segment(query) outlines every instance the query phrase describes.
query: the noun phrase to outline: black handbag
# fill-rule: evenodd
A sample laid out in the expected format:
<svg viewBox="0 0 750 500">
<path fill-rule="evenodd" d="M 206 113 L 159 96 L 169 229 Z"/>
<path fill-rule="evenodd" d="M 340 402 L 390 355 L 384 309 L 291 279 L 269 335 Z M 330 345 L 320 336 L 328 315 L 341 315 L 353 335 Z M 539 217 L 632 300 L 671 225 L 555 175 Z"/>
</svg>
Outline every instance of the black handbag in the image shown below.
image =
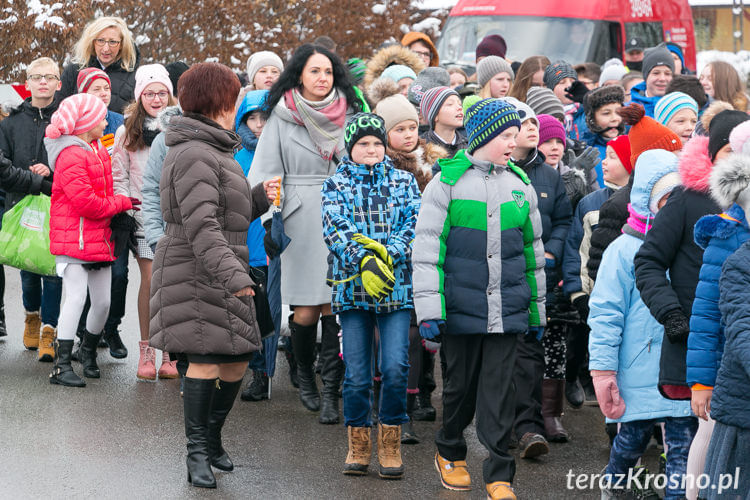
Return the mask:
<svg viewBox="0 0 750 500">
<path fill-rule="evenodd" d="M 269 337 L 275 333 L 275 328 L 268 300 L 267 289 L 267 279 L 266 275 L 261 269 L 250 267 L 249 273 L 255 284 L 253 287 L 254 293 L 253 299 L 255 307 L 256 319 L 262 339 Z"/>
</svg>

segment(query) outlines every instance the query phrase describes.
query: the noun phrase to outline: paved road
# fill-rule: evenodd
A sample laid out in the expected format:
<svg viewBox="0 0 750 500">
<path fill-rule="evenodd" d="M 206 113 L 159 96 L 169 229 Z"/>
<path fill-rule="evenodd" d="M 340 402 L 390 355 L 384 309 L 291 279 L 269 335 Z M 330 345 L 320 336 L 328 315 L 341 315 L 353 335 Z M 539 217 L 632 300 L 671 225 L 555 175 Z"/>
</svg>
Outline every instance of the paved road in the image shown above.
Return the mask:
<svg viewBox="0 0 750 500">
<path fill-rule="evenodd" d="M 137 265 L 131 260 L 131 281 L 123 335 L 130 354 L 125 360 L 115 360 L 100 349 L 101 380 L 88 379 L 85 389 L 65 388 L 50 385 L 46 379 L 52 365 L 36 361 L 36 354 L 22 347 L 23 310 L 21 304 L 20 279 L 17 271 L 6 267 L 7 288 L 5 298 L 9 336 L 0 341 L 0 498 L 205 498 L 334 498 L 385 499 L 406 498 L 477 499 L 485 497 L 481 477 L 481 462 L 486 455 L 472 428 L 467 430 L 469 467 L 476 488 L 468 494 L 443 490 L 432 464 L 436 423 L 415 423 L 422 443 L 402 448 L 407 473 L 403 481 L 380 481 L 371 466 L 370 476 L 357 478 L 343 476 L 340 471 L 346 454 L 346 434 L 343 426 L 321 426 L 314 415 L 304 410 L 288 380 L 285 359 L 280 354 L 273 400 L 256 403 L 237 402 L 225 426 L 225 447 L 238 465 L 233 473 L 217 472 L 218 491 L 202 491 L 186 484 L 184 427 L 177 381 L 138 382 L 135 376 L 137 361 L 137 315 L 135 307 L 138 279 Z M 568 410 L 564 421 L 573 438 L 570 444 L 554 445 L 549 456 L 533 461 L 517 459 L 516 489 L 520 499 L 598 498 L 597 493 L 566 490 L 566 472 L 597 473 L 606 463 L 609 451 L 601 415 L 596 407 Z"/>
</svg>

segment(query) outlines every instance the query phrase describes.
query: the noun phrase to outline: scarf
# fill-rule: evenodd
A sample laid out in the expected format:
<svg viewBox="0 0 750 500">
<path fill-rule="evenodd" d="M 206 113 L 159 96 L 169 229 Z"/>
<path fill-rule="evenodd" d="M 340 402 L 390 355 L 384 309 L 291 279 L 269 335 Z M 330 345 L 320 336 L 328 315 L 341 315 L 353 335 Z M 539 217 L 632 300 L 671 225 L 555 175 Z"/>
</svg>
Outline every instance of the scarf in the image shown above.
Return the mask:
<svg viewBox="0 0 750 500">
<path fill-rule="evenodd" d="M 143 133 L 142 137 L 146 146 L 151 147 L 152 144 L 155 138 L 160 132 L 159 124 L 157 119 L 152 117 L 144 119 L 143 128 Z"/>
<path fill-rule="evenodd" d="M 580 104 L 575 102 L 564 106 L 564 124 L 566 132 L 570 132 L 573 128 L 573 118 L 580 106 Z"/>
<path fill-rule="evenodd" d="M 290 89 L 284 95 L 284 103 L 295 121 L 300 125 L 305 127 L 312 141 L 321 157 L 329 161 L 341 150 L 340 143 L 346 118 L 346 114 L 348 106 L 345 97 L 339 95 L 338 90 L 334 89 L 323 101 L 315 102 L 304 99 L 296 89 Z"/>
<path fill-rule="evenodd" d="M 237 130 L 237 133 L 240 137 L 242 143 L 242 147 L 249 152 L 254 152 L 257 147 L 259 140 L 249 128 L 245 122 L 241 122 Z"/>
<path fill-rule="evenodd" d="M 653 219 L 652 220 L 650 214 L 644 218 L 643 216 L 639 214 L 635 211 L 630 203 L 627 205 L 629 216 L 627 220 L 626 225 L 638 233 L 642 235 L 646 235 L 651 228 Z"/>
</svg>

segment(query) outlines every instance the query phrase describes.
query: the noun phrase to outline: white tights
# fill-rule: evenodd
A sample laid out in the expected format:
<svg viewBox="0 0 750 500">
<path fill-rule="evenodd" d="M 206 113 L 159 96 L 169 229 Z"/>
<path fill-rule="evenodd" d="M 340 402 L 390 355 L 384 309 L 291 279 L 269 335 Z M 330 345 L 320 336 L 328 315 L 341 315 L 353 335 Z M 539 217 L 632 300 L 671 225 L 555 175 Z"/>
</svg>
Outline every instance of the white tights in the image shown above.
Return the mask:
<svg viewBox="0 0 750 500">
<path fill-rule="evenodd" d="M 699 490 L 695 483 L 697 479 L 704 471 L 705 462 L 715 422 L 709 415 L 708 421 L 698 418 L 698 429 L 690 447 L 687 464 L 687 474 L 692 476 L 695 480 L 686 482 L 686 496 L 688 500 L 696 500 L 699 494 Z"/>
<path fill-rule="evenodd" d="M 82 264 L 67 263 L 62 271 L 64 298 L 59 315 L 57 337 L 63 340 L 74 340 L 81 315 L 85 305 L 88 288 L 90 299 L 90 308 L 86 320 L 86 330 L 94 334 L 99 334 L 103 329 L 109 312 L 111 292 L 111 266 L 96 270 L 86 270 Z"/>
</svg>

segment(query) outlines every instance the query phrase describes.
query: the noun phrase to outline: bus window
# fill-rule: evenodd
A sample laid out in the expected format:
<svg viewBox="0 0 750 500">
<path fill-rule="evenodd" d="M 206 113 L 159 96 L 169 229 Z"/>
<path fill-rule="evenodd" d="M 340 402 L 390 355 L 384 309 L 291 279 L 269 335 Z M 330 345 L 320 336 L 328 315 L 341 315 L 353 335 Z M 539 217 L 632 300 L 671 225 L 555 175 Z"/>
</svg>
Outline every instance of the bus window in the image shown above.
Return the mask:
<svg viewBox="0 0 750 500">
<path fill-rule="evenodd" d="M 643 22 L 641 23 L 625 23 L 626 39 L 627 40 L 637 37 L 642 40 L 646 48 L 654 47 L 663 41 L 663 28 L 661 22 Z"/>
</svg>

